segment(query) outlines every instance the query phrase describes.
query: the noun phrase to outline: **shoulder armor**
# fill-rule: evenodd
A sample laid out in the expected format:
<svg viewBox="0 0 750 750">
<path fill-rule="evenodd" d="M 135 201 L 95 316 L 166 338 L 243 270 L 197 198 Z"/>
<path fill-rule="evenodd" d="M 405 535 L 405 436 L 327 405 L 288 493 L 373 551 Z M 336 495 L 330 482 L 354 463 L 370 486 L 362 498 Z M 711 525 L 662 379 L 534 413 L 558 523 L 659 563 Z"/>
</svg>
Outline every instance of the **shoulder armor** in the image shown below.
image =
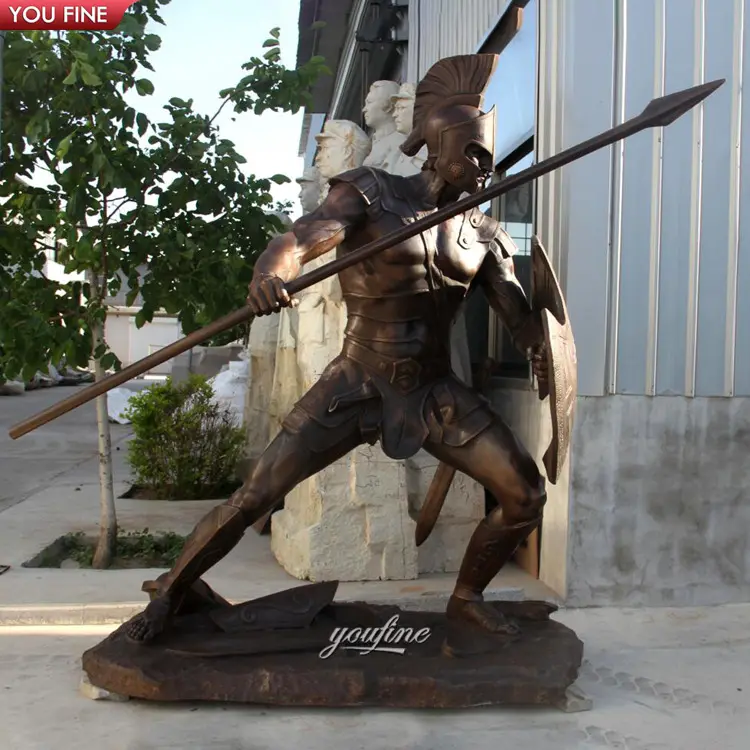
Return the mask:
<svg viewBox="0 0 750 750">
<path fill-rule="evenodd" d="M 513 257 L 518 251 L 518 247 L 507 231 L 498 224 L 497 231 L 492 241 L 499 247 L 503 258 Z"/>
<path fill-rule="evenodd" d="M 330 186 L 343 182 L 352 185 L 362 196 L 368 206 L 372 206 L 377 200 L 380 190 L 379 181 L 374 171 L 369 167 L 359 167 L 339 174 L 328 180 Z"/>
<path fill-rule="evenodd" d="M 498 221 L 482 212 L 479 208 L 475 207 L 467 212 L 461 229 L 459 243 L 467 247 L 474 242 L 489 245 L 489 249 L 499 253 L 502 258 L 510 257 L 518 253 L 518 248 L 508 233 L 503 229 Z"/>
</svg>

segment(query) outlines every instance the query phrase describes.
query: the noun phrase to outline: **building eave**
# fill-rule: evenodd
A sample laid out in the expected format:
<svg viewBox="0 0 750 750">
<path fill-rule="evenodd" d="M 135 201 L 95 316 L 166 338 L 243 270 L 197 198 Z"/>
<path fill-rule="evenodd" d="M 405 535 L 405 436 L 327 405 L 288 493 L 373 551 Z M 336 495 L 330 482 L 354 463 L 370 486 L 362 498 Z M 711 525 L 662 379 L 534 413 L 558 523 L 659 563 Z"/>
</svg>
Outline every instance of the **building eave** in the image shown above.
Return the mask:
<svg viewBox="0 0 750 750">
<path fill-rule="evenodd" d="M 301 65 L 314 56 L 322 56 L 333 74 L 320 76 L 313 87 L 312 96 L 312 105 L 306 109 L 308 113 L 323 113 L 328 110 L 333 94 L 336 72 L 338 68 L 349 28 L 351 11 L 355 0 L 301 0 L 299 18 L 299 38 L 297 50 L 297 66 Z M 319 28 L 310 28 L 316 23 L 326 24 Z"/>
</svg>

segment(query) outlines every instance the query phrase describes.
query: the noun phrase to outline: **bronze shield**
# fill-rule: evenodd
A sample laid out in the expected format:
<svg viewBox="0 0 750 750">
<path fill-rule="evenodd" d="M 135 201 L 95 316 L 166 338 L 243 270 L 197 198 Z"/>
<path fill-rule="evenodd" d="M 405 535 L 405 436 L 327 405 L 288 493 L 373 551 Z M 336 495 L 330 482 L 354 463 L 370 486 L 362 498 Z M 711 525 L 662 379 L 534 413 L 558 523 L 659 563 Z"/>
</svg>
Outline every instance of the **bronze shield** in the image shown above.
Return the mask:
<svg viewBox="0 0 750 750">
<path fill-rule="evenodd" d="M 532 239 L 532 306 L 540 312 L 544 329 L 549 377 L 547 387 L 540 383 L 539 396 L 541 400 L 549 395 L 552 427 L 552 439 L 543 459 L 549 481 L 555 485 L 560 476 L 569 452 L 577 395 L 577 361 L 575 343 L 566 305 L 558 281 L 545 250 L 535 235 Z"/>
</svg>

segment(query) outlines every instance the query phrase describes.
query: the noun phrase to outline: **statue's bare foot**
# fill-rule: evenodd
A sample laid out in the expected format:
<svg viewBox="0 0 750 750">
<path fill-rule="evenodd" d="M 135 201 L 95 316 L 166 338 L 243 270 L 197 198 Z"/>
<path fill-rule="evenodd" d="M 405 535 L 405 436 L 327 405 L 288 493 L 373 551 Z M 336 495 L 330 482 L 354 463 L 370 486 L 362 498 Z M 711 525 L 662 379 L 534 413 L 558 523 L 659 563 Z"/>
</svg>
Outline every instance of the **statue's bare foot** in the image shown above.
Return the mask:
<svg viewBox="0 0 750 750">
<path fill-rule="evenodd" d="M 133 618 L 126 626 L 126 636 L 132 640 L 140 642 L 145 642 L 154 638 L 166 629 L 172 614 L 172 601 L 170 596 L 162 595 L 152 600 L 147 606 L 143 612 Z"/>
<path fill-rule="evenodd" d="M 446 614 L 448 618 L 456 620 L 463 620 L 488 632 L 506 635 L 516 635 L 521 631 L 517 624 L 483 601 L 471 601 L 452 596 L 449 601 Z"/>
</svg>

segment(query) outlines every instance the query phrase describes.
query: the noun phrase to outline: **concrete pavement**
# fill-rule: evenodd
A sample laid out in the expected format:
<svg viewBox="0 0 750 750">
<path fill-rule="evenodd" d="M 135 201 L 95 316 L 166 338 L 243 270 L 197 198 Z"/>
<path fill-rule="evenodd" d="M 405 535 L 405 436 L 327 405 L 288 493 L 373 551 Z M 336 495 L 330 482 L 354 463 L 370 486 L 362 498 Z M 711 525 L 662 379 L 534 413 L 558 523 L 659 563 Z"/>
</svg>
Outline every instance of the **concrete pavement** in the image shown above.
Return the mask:
<svg viewBox="0 0 750 750">
<path fill-rule="evenodd" d="M 117 750 L 274 750 L 299 746 L 312 750 L 452 750 L 496 748 L 523 750 L 619 749 L 624 750 L 746 750 L 750 726 L 750 646 L 747 638 L 748 604 L 701 609 L 611 610 L 564 611 L 555 616 L 577 630 L 586 645 L 586 662 L 578 685 L 594 699 L 593 711 L 568 715 L 552 709 L 481 709 L 465 711 L 311 710 L 211 705 L 157 705 L 136 701 L 125 703 L 94 702 L 79 695 L 80 654 L 103 637 L 113 627 L 0 628 L 0 746 L 12 750 L 66 750 L 89 746 Z"/>
<path fill-rule="evenodd" d="M 31 391 L 19 396 L 0 396 L 0 511 L 32 495 L 37 491 L 61 481 L 76 481 L 80 475 L 73 471 L 97 454 L 97 438 L 95 404 L 91 402 L 16 440 L 9 438 L 8 431 L 12 425 L 60 401 L 85 386 L 62 386 Z M 121 443 L 130 433 L 129 427 L 112 424 L 112 443 Z"/>
</svg>

